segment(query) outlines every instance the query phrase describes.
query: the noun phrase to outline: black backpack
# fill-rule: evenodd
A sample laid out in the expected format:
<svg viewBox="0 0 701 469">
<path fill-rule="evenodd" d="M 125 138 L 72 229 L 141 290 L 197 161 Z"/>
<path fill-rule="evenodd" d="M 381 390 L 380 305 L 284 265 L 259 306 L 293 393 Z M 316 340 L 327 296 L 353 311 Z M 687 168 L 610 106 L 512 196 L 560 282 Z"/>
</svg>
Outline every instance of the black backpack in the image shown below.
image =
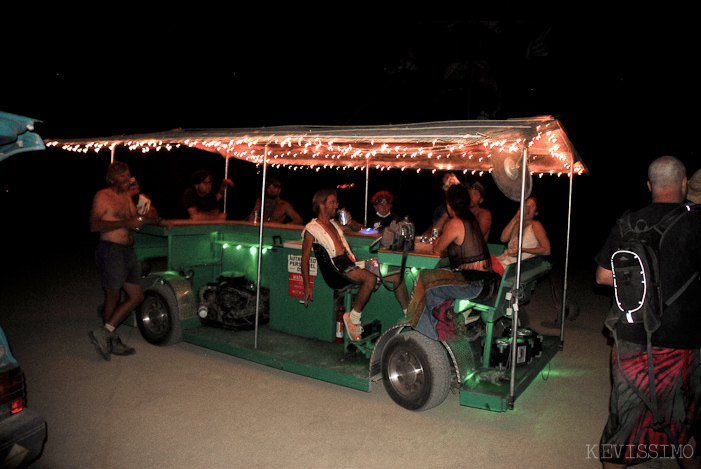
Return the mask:
<svg viewBox="0 0 701 469">
<path fill-rule="evenodd" d="M 606 320 L 606 326 L 612 331 L 617 344 L 616 327 L 619 320 L 634 324 L 643 324 L 646 331 L 649 381 L 649 398 L 633 383 L 627 377 L 621 367 L 621 373 L 630 386 L 651 411 L 653 416 L 653 427 L 657 431 L 664 431 L 674 445 L 678 446 L 679 442 L 672 433 L 669 424 L 660 413 L 657 405 L 655 387 L 655 379 L 652 358 L 651 336 L 661 325 L 665 308 L 673 303 L 697 277 L 698 273 L 694 273 L 691 278 L 667 299 L 662 298 L 659 258 L 662 243 L 668 230 L 686 213 L 699 207 L 695 205 L 681 205 L 668 213 L 657 223 L 650 228 L 643 219 L 631 224 L 631 212 L 626 212 L 618 221 L 621 237 L 619 248 L 611 257 L 611 263 L 614 280 L 615 301 Z"/>
<path fill-rule="evenodd" d="M 619 320 L 633 324 L 643 324 L 647 333 L 654 333 L 660 326 L 664 309 L 675 301 L 696 278 L 696 274 L 669 298 L 662 299 L 659 259 L 660 248 L 667 232 L 685 213 L 693 209 L 689 205 L 681 205 L 668 213 L 657 223 L 650 227 L 643 219 L 632 223 L 630 210 L 618 220 L 621 240 L 617 251 L 611 256 L 611 264 L 614 280 L 615 301 L 605 323 L 609 329 L 613 330 Z"/>
</svg>

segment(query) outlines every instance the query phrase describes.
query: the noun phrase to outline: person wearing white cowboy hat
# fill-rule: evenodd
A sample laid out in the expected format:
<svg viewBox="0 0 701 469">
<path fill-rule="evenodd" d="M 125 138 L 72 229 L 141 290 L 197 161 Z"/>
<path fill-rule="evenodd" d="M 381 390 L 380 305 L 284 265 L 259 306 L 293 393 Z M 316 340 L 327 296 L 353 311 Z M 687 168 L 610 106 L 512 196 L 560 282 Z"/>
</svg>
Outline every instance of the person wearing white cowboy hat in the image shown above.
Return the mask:
<svg viewBox="0 0 701 469">
<path fill-rule="evenodd" d="M 688 182 L 688 186 L 687 200 L 694 203 L 701 204 L 701 168 L 694 173 L 694 174 Z"/>
</svg>

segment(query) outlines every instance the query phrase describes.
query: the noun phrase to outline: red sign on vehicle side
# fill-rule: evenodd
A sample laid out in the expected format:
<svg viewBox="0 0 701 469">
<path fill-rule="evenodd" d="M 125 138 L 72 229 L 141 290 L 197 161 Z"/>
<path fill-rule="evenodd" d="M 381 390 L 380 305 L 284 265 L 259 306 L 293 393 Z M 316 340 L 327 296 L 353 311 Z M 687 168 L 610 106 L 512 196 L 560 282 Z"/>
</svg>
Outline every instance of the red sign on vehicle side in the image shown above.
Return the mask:
<svg viewBox="0 0 701 469">
<path fill-rule="evenodd" d="M 301 273 L 289 273 L 288 290 L 288 295 L 292 297 L 303 298 L 304 294 L 304 286 Z M 310 276 L 310 286 L 314 291 L 314 276 Z"/>
</svg>

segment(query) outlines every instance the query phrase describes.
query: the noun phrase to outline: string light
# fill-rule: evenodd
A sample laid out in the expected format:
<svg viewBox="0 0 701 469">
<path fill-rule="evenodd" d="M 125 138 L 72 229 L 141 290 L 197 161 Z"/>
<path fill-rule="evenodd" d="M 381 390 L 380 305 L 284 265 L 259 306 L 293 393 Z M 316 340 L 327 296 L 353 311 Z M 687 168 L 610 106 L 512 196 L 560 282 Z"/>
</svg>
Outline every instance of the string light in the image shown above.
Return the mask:
<svg viewBox="0 0 701 469">
<path fill-rule="evenodd" d="M 297 168 L 303 166 L 318 171 L 323 168 L 365 169 L 368 161 L 379 170 L 401 169 L 414 169 L 419 173 L 422 169 L 439 170 L 460 170 L 465 174 L 481 174 L 492 171 L 494 155 L 505 153 L 515 154 L 528 148 L 529 164 L 532 173 L 540 177 L 544 175 L 583 174 L 586 170 L 582 163 L 574 161 L 573 150 L 569 148 L 557 121 L 553 120 L 535 127 L 533 138 L 528 139 L 516 134 L 513 138 L 489 138 L 480 134 L 475 135 L 465 134 L 463 138 L 452 137 L 424 139 L 410 136 L 404 139 L 398 136 L 363 138 L 356 136 L 346 139 L 336 136 L 326 139 L 305 134 L 270 136 L 263 135 L 264 129 L 257 134 L 231 138 L 179 139 L 175 130 L 172 137 L 122 140 L 99 140 L 79 142 L 46 142 L 47 147 L 55 146 L 67 151 L 87 153 L 113 149 L 118 145 L 124 145 L 131 151 L 171 151 L 182 146 L 218 153 L 227 158 L 235 158 L 259 165 L 266 160 L 281 167 Z"/>
</svg>

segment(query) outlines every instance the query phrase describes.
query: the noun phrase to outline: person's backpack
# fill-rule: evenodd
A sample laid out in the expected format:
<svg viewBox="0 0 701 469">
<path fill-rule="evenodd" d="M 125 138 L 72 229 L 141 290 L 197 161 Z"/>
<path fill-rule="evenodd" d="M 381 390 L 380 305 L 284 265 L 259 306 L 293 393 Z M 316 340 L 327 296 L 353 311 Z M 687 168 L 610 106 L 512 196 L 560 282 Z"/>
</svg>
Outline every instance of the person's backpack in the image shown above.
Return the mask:
<svg viewBox="0 0 701 469">
<path fill-rule="evenodd" d="M 606 321 L 607 328 L 613 330 L 620 318 L 625 322 L 643 324 L 647 332 L 652 333 L 658 329 L 661 324 L 664 309 L 675 301 L 693 281 L 695 275 L 669 298 L 662 299 L 659 259 L 660 248 L 667 232 L 684 214 L 691 210 L 690 206 L 682 205 L 667 213 L 656 225 L 650 226 L 643 220 L 632 221 L 630 211 L 626 212 L 618 221 L 621 238 L 619 249 L 611 256 L 611 264 L 614 280 L 615 301 Z"/>
</svg>

